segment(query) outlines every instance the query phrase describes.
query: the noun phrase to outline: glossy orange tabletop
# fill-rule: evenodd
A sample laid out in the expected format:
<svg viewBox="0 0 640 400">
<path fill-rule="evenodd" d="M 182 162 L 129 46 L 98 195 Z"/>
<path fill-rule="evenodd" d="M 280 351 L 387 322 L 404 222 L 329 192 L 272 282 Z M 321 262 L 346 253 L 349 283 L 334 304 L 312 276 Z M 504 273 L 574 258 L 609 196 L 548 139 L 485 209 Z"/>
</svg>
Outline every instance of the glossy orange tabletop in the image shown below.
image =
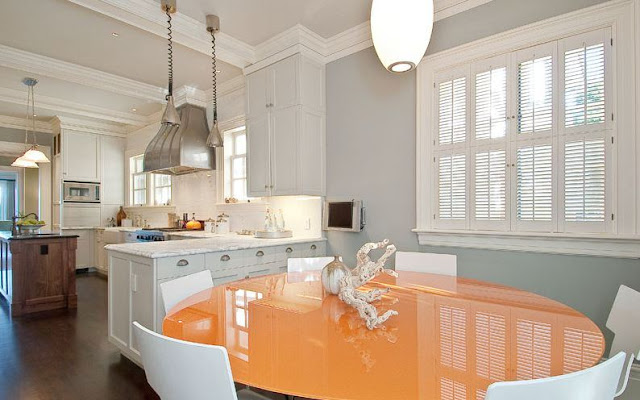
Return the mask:
<svg viewBox="0 0 640 400">
<path fill-rule="evenodd" d="M 400 313 L 386 322 L 383 329 L 368 330 L 355 311 L 341 302 L 334 296 L 324 295 L 318 273 L 274 275 L 245 280 L 210 289 L 195 295 L 178 304 L 164 320 L 163 330 L 165 335 L 183 340 L 224 346 L 228 350 L 234 380 L 251 386 L 313 399 L 383 399 L 482 400 L 489 384 L 496 381 L 538 378 L 576 371 L 596 364 L 602 355 L 604 347 L 603 335 L 595 324 L 582 314 L 562 304 L 525 291 L 468 279 L 418 273 L 401 272 L 399 277 L 381 276 L 366 287 L 390 287 L 391 291 L 377 305 L 379 310 L 395 309 Z"/>
</svg>

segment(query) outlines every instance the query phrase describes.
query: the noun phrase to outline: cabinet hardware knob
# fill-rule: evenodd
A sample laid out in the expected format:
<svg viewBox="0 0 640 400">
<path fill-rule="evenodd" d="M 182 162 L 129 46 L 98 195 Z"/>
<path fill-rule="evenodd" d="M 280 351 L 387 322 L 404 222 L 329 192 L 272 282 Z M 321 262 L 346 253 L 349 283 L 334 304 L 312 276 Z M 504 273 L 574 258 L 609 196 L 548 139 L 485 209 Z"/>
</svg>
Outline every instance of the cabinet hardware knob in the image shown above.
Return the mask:
<svg viewBox="0 0 640 400">
<path fill-rule="evenodd" d="M 310 247 L 311 250 L 316 250 L 317 248 L 318 247 L 314 244 L 313 243 Z"/>
<path fill-rule="evenodd" d="M 249 279 L 250 277 L 250 275 L 247 275 L 243 278 L 245 279 Z"/>
<path fill-rule="evenodd" d="M 290 253 L 289 254 L 293 252 L 293 249 L 290 247 L 289 247 L 286 249 L 286 253 Z"/>
<path fill-rule="evenodd" d="M 229 255 L 225 254 L 226 255 L 221 256 L 220 260 L 223 261 L 228 261 L 232 258 Z"/>
<path fill-rule="evenodd" d="M 257 257 L 261 257 L 264 256 L 264 252 L 260 250 L 260 252 L 259 250 L 256 254 Z"/>
<path fill-rule="evenodd" d="M 265 185 L 264 188 L 267 189 L 270 187 L 267 185 Z"/>
<path fill-rule="evenodd" d="M 182 259 L 178 261 L 176 265 L 180 267 L 186 266 L 190 264 L 189 263 L 186 259 Z"/>
</svg>

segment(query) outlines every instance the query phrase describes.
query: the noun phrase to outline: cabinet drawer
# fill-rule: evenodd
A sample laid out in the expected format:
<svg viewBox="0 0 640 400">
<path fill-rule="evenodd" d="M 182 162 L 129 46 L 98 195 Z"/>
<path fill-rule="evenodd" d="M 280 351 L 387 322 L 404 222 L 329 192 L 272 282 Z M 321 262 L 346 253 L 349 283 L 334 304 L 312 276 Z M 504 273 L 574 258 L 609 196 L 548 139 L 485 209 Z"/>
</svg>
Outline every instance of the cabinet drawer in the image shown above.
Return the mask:
<svg viewBox="0 0 640 400">
<path fill-rule="evenodd" d="M 212 271 L 225 270 L 237 268 L 247 265 L 247 257 L 250 253 L 255 255 L 255 252 L 251 252 L 246 250 L 235 250 L 231 251 L 210 253 L 206 254 L 206 267 Z"/>
<path fill-rule="evenodd" d="M 313 243 L 308 243 L 304 244 L 304 249 L 303 251 L 304 257 L 321 257 L 326 256 L 326 242 L 315 242 Z"/>
<path fill-rule="evenodd" d="M 268 275 L 277 273 L 276 268 L 277 263 L 269 263 L 265 264 L 254 265 L 250 266 L 245 269 L 245 276 L 248 278 L 252 278 L 254 277 Z"/>
<path fill-rule="evenodd" d="M 233 269 L 219 270 L 212 273 L 212 277 L 214 286 L 217 286 L 232 282 L 241 280 L 245 278 L 245 269 L 240 267 Z"/>
<path fill-rule="evenodd" d="M 269 263 L 276 261 L 276 249 L 273 247 L 265 247 L 263 248 L 257 248 L 245 250 L 246 256 L 245 255 L 246 265 L 255 265 Z"/>
<path fill-rule="evenodd" d="M 205 269 L 204 255 L 201 254 L 197 255 L 181 256 L 173 257 L 157 259 L 158 273 L 157 279 L 161 279 L 184 276 L 201 271 Z"/>
</svg>

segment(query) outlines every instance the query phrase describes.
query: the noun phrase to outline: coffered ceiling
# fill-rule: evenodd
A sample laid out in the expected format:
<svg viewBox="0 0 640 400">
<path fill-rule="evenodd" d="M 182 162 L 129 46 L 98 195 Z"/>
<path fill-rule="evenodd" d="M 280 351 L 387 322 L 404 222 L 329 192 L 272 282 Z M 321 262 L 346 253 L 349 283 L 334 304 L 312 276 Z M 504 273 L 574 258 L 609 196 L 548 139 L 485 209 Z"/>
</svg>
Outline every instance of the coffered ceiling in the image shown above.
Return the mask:
<svg viewBox="0 0 640 400">
<path fill-rule="evenodd" d="M 56 115 L 95 120 L 135 128 L 149 123 L 162 108 L 167 76 L 166 19 L 159 6 L 160 0 L 3 0 L 3 9 L 0 15 L 0 121 L 24 116 L 26 91 L 20 80 L 26 76 L 36 77 L 40 82 L 36 88 L 36 111 L 40 120 L 45 121 Z M 212 13 L 220 16 L 222 30 L 218 36 L 218 81 L 237 83 L 243 69 L 294 44 L 305 43 L 328 61 L 340 57 L 349 46 L 357 50 L 371 45 L 368 22 L 371 0 L 178 0 L 178 13 L 174 15 L 174 87 L 187 86 L 204 92 L 211 89 L 210 40 L 204 24 L 206 14 Z M 491 0 L 436 0 L 437 19 Z"/>
</svg>

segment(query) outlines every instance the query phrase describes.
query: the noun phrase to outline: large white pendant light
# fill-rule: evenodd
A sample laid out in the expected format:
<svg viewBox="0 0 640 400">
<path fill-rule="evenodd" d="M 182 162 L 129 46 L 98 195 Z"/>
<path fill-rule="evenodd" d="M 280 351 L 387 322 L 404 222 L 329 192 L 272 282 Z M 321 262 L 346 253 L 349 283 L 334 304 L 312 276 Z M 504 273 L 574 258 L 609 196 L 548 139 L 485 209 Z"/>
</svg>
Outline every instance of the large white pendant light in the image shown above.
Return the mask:
<svg viewBox="0 0 640 400">
<path fill-rule="evenodd" d="M 372 37 L 375 49 L 380 60 L 387 70 L 397 73 L 407 72 L 415 69 L 425 53 L 431 38 L 434 19 L 434 9 L 433 0 L 373 0 L 371 12 L 371 23 Z"/>
<path fill-rule="evenodd" d="M 24 154 L 15 160 L 11 165 L 15 167 L 32 168 L 38 168 L 37 163 L 49 163 L 50 161 L 43 152 L 38 149 L 37 138 L 35 130 L 35 111 L 34 88 L 38 81 L 33 78 L 24 78 L 22 82 L 28 87 L 26 124 L 25 129 L 25 147 L 28 147 L 28 141 L 29 125 L 31 125 L 32 135 L 33 133 L 34 144 L 27 149 Z"/>
</svg>

